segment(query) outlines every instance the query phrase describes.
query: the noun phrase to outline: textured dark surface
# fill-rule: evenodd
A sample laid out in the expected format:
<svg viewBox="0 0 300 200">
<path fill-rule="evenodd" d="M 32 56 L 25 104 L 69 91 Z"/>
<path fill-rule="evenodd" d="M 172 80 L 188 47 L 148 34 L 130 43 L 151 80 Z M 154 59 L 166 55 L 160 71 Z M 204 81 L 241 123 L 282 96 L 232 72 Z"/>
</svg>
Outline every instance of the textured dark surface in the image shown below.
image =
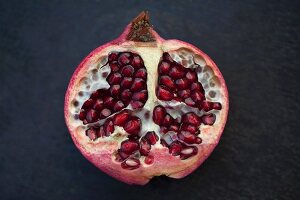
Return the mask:
<svg viewBox="0 0 300 200">
<path fill-rule="evenodd" d="M 0 106 L 0 199 L 50 199 L 73 199 L 228 199 L 300 199 L 299 119 L 300 109 L 299 103 L 300 71 L 299 46 L 300 40 L 299 1 L 191 1 L 148 1 L 144 3 L 137 1 L 53 1 L 10 1 L 0 2 L 0 83 L 1 87 Z M 150 10 L 152 22 L 160 35 L 165 38 L 175 38 L 189 42 L 199 47 L 216 61 L 227 82 L 230 96 L 230 108 L 229 119 L 220 143 L 208 160 L 190 176 L 180 180 L 175 180 L 164 177 L 155 178 L 145 187 L 127 185 L 111 178 L 97 169 L 85 159 L 74 146 L 64 122 L 63 111 L 64 94 L 70 78 L 78 63 L 92 50 L 98 46 L 117 37 L 122 31 L 126 24 L 143 9 Z"/>
</svg>

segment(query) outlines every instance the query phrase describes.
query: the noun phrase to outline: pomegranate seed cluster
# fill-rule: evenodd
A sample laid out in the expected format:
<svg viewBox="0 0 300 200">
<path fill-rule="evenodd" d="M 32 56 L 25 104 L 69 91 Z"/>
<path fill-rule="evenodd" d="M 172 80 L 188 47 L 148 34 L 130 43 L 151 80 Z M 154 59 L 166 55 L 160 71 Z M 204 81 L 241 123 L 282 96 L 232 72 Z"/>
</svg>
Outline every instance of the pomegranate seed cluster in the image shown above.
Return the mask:
<svg viewBox="0 0 300 200">
<path fill-rule="evenodd" d="M 206 101 L 205 94 L 202 84 L 198 81 L 197 72 L 198 68 L 186 68 L 172 59 L 172 58 L 168 53 L 164 53 L 158 67 L 158 81 L 156 91 L 157 98 L 163 101 L 170 101 L 172 100 L 184 103 L 188 106 L 207 112 L 213 109 L 220 110 L 221 108 L 221 104 L 217 102 L 212 102 Z M 174 134 L 177 139 L 170 144 L 161 139 L 161 143 L 169 148 L 170 153 L 175 156 L 180 155 L 180 159 L 186 159 L 196 154 L 198 150 L 196 146 L 191 146 L 191 144 L 199 144 L 203 141 L 199 136 L 200 132 L 199 127 L 201 123 L 208 125 L 213 125 L 216 119 L 216 115 L 212 113 L 199 116 L 194 112 L 188 112 L 184 114 L 179 118 L 174 119 L 163 106 L 159 105 L 153 109 L 153 122 L 160 126 L 160 133 L 165 134 L 170 133 L 174 139 Z"/>
<path fill-rule="evenodd" d="M 164 53 L 158 66 L 157 74 L 158 75 L 156 88 L 154 92 L 159 100 L 155 105 L 151 113 L 141 119 L 134 111 L 138 110 L 142 110 L 148 99 L 147 80 L 147 71 L 142 59 L 138 54 L 130 52 L 113 52 L 108 55 L 108 64 L 110 68 L 110 72 L 106 78 L 109 88 L 95 90 L 83 104 L 78 117 L 88 128 L 85 133 L 91 140 L 95 140 L 100 137 L 109 137 L 115 130 L 115 126 L 122 127 L 128 134 L 126 139 L 121 142 L 120 146 L 115 155 L 115 160 L 121 163 L 122 168 L 130 170 L 139 168 L 140 164 L 140 158 L 144 157 L 144 163 L 149 165 L 153 163 L 155 158 L 150 152 L 153 147 L 159 140 L 161 145 L 169 149 L 169 153 L 174 156 L 178 156 L 182 160 L 187 159 L 197 154 L 198 150 L 196 145 L 201 144 L 200 132 L 199 128 L 201 124 L 208 125 L 214 125 L 217 116 L 213 113 L 206 113 L 212 110 L 220 110 L 222 107 L 220 103 L 207 101 L 205 97 L 205 92 L 197 76 L 197 68 L 187 68 L 172 59 L 168 53 Z M 191 111 L 184 113 L 179 117 L 175 117 L 167 112 L 175 108 L 170 107 L 166 108 L 161 102 L 172 102 L 180 102 L 188 107 L 191 107 Z M 151 131 L 146 131 L 142 133 L 143 120 L 152 120 L 159 128 L 159 132 Z M 193 112 L 196 108 L 198 112 Z M 169 137 L 173 138 L 168 140 Z"/>
<path fill-rule="evenodd" d="M 121 53 L 111 53 L 108 57 L 108 63 L 110 67 L 111 71 L 106 79 L 110 87 L 107 89 L 100 89 L 91 94 L 90 98 L 84 103 L 81 110 L 79 115 L 79 119 L 83 121 L 84 124 L 92 123 L 108 117 L 113 114 L 120 111 L 126 107 L 130 104 L 132 107 L 134 109 L 143 107 L 148 98 L 148 94 L 146 85 L 147 79 L 147 72 L 142 60 L 139 55 L 127 52 Z"/>
<path fill-rule="evenodd" d="M 200 110 L 209 111 L 213 109 L 221 110 L 221 104 L 217 102 L 210 102 L 206 101 L 205 96 L 205 92 L 201 84 L 198 80 L 197 73 L 197 68 L 186 68 L 180 64 L 174 61 L 168 53 L 164 53 L 161 61 L 158 68 L 158 86 L 156 90 L 157 97 L 161 100 L 165 101 L 169 101 L 173 100 L 183 102 L 187 105 L 193 107 L 197 108 Z"/>
</svg>

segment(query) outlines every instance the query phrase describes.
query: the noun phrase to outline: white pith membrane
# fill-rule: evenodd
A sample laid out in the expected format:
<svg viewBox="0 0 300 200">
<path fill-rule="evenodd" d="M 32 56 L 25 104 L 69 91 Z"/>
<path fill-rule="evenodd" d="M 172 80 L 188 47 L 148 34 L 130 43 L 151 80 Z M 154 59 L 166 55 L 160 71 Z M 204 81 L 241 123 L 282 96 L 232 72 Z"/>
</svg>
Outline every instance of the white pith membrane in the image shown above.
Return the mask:
<svg viewBox="0 0 300 200">
<path fill-rule="evenodd" d="M 125 42 L 121 44 L 108 46 L 92 56 L 88 60 L 78 73 L 72 90 L 69 96 L 68 109 L 68 126 L 72 134 L 73 139 L 76 140 L 87 154 L 100 154 L 104 152 L 110 155 L 112 161 L 120 166 L 120 162 L 116 161 L 116 152 L 120 148 L 121 142 L 128 139 L 128 134 L 122 127 L 116 126 L 114 131 L 109 137 L 102 137 L 92 140 L 86 135 L 85 131 L 95 124 L 102 124 L 106 119 L 90 124 L 84 124 L 78 118 L 81 108 L 84 102 L 89 99 L 91 94 L 95 91 L 102 88 L 106 89 L 111 86 L 106 82 L 106 77 L 110 72 L 110 68 L 107 63 L 107 58 L 110 52 L 130 52 L 138 54 L 143 59 L 147 72 L 147 82 L 148 98 L 143 108 L 134 110 L 132 115 L 139 117 L 142 121 L 142 128 L 139 134 L 140 139 L 149 131 L 153 131 L 160 137 L 157 143 L 151 146 L 150 155 L 154 156 L 153 163 L 147 165 L 144 161 L 145 157 L 137 153 L 132 156 L 140 160 L 140 168 L 131 171 L 133 171 L 149 167 L 161 161 L 155 157 L 157 150 L 162 150 L 160 153 L 168 154 L 179 162 L 174 164 L 182 163 L 182 166 L 178 166 L 177 170 L 172 171 L 167 174 L 164 171 L 155 173 L 150 176 L 165 174 L 175 178 L 182 176 L 179 174 L 198 160 L 199 153 L 185 160 L 181 160 L 178 156 L 173 156 L 169 154 L 169 150 L 160 143 L 162 138 L 169 144 L 178 139 L 175 133 L 169 132 L 165 134 L 160 134 L 160 127 L 153 122 L 152 117 L 153 110 L 155 106 L 160 105 L 164 106 L 169 114 L 174 118 L 180 118 L 184 113 L 193 112 L 200 116 L 205 112 L 196 108 L 188 106 L 184 103 L 173 100 L 171 101 L 162 101 L 158 99 L 155 92 L 158 76 L 157 71 L 159 62 L 162 56 L 163 52 L 168 52 L 175 61 L 187 68 L 199 68 L 197 76 L 205 91 L 205 96 L 207 101 L 218 102 L 222 105 L 222 110 L 212 110 L 206 113 L 214 113 L 216 116 L 216 120 L 213 126 L 201 124 L 199 137 L 203 140 L 201 144 L 186 145 L 199 147 L 207 145 L 214 145 L 218 142 L 219 134 L 221 134 L 224 124 L 219 123 L 225 119 L 227 115 L 226 100 L 226 87 L 222 86 L 219 75 L 215 73 L 212 67 L 213 63 L 205 58 L 199 55 L 189 46 L 187 46 L 183 43 L 180 44 L 176 41 L 169 40 L 162 43 L 158 42 L 153 45 L 140 46 L 133 42 Z M 126 161 L 126 165 L 137 165 L 130 159 Z M 181 152 L 189 154 L 191 149 L 187 148 Z M 145 119 L 144 114 L 149 113 L 149 119 Z M 129 104 L 125 109 L 133 110 Z M 108 117 L 109 118 L 113 117 L 118 112 Z M 164 163 L 166 168 L 168 163 Z M 209 155 L 200 155 L 206 157 Z M 179 175 L 172 175 L 177 173 Z"/>
</svg>

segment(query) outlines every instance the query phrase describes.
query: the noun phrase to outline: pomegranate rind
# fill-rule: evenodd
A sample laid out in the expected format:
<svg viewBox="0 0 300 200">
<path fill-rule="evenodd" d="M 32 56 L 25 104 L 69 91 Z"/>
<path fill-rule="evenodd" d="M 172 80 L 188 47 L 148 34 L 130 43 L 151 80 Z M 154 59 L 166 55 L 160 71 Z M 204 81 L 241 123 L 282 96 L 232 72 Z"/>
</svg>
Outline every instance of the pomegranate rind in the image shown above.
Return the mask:
<svg viewBox="0 0 300 200">
<path fill-rule="evenodd" d="M 117 150 L 120 143 L 112 140 L 105 140 L 95 143 L 91 141 L 78 129 L 72 125 L 72 117 L 69 110 L 71 102 L 78 90 L 79 80 L 86 75 L 87 69 L 91 63 L 95 63 L 102 56 L 106 55 L 113 50 L 115 51 L 122 50 L 122 48 L 118 49 L 118 45 L 124 47 L 124 43 L 127 44 L 126 37 L 128 34 L 131 27 L 130 23 L 120 37 L 104 45 L 99 47 L 90 53 L 79 65 L 73 74 L 66 92 L 64 108 L 65 118 L 66 123 L 72 138 L 76 146 L 84 156 L 88 160 L 101 170 L 111 176 L 119 180 L 129 184 L 145 185 L 153 176 L 166 175 L 173 178 L 181 178 L 186 176 L 196 169 L 206 160 L 218 143 L 224 129 L 227 118 L 229 107 L 228 91 L 223 77 L 217 66 L 209 56 L 196 47 L 188 43 L 177 40 L 163 40 L 153 29 L 151 33 L 155 36 L 157 44 L 162 44 L 164 51 L 181 47 L 187 48 L 196 54 L 202 56 L 208 66 L 209 65 L 220 82 L 220 87 L 222 91 L 223 95 L 222 109 L 218 120 L 220 122 L 212 127 L 205 127 L 201 129 L 201 135 L 206 135 L 209 140 L 205 141 L 201 144 L 197 145 L 198 151 L 197 155 L 185 160 L 181 160 L 178 156 L 176 157 L 171 155 L 166 147 L 162 147 L 152 148 L 151 153 L 154 157 L 154 162 L 150 165 L 142 165 L 138 168 L 134 170 L 124 170 L 121 166 L 119 162 L 114 161 L 113 153 Z M 139 44 L 139 42 L 135 42 L 136 45 L 141 45 L 145 46 L 145 44 Z M 156 44 L 149 43 L 147 45 L 151 46 Z"/>
</svg>

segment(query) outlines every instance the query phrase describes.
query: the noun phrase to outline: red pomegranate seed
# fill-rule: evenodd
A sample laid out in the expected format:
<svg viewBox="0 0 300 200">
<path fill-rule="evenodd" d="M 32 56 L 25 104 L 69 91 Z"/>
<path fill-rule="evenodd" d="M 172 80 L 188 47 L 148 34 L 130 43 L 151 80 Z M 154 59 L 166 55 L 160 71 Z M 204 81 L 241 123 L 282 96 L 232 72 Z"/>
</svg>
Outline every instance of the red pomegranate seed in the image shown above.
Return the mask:
<svg viewBox="0 0 300 200">
<path fill-rule="evenodd" d="M 206 101 L 203 101 L 200 105 L 200 109 L 202 109 L 207 112 L 208 111 L 210 111 L 212 109 L 211 106 L 210 102 Z"/>
<path fill-rule="evenodd" d="M 137 141 L 139 140 L 139 135 L 128 135 L 127 137 L 130 139 Z"/>
<path fill-rule="evenodd" d="M 144 162 L 146 162 L 144 163 L 149 165 L 152 164 L 154 161 L 154 156 L 153 155 L 150 155 L 146 156 Z"/>
<path fill-rule="evenodd" d="M 186 103 L 184 104 L 188 104 L 187 105 L 192 107 L 195 106 L 195 103 L 191 97 L 187 97 L 189 98 L 186 98 L 184 102 Z"/>
<path fill-rule="evenodd" d="M 162 74 L 168 74 L 170 69 L 170 64 L 167 62 L 161 62 L 159 66 L 159 73 Z"/>
<path fill-rule="evenodd" d="M 159 105 L 160 106 L 156 106 L 153 111 L 153 117 L 152 115 L 154 123 L 159 124 L 157 125 L 161 125 L 163 121 L 164 117 L 166 113 L 166 109 L 163 107 Z"/>
<path fill-rule="evenodd" d="M 200 137 L 196 137 L 195 143 L 197 144 L 201 144 L 202 143 L 202 139 Z"/>
<path fill-rule="evenodd" d="M 139 101 L 143 101 L 147 100 L 148 96 L 148 94 L 147 90 L 143 90 L 139 92 L 133 94 L 132 99 L 135 100 Z"/>
<path fill-rule="evenodd" d="M 121 74 L 116 72 L 117 73 L 112 73 L 107 77 L 107 81 L 110 85 L 119 84 L 120 84 L 122 77 L 122 75 Z"/>
<path fill-rule="evenodd" d="M 142 68 L 138 70 L 135 75 L 136 78 L 142 78 L 142 79 L 146 80 L 147 77 L 147 73 L 146 69 Z"/>
<path fill-rule="evenodd" d="M 91 139 L 89 140 L 93 140 L 97 139 L 97 134 L 95 129 L 91 128 L 87 130 L 86 131 L 86 135 Z"/>
<path fill-rule="evenodd" d="M 100 113 L 102 118 L 105 118 L 111 115 L 111 111 L 109 109 L 105 108 L 100 112 L 102 113 Z"/>
<path fill-rule="evenodd" d="M 178 96 L 183 99 L 185 99 L 189 97 L 190 95 L 190 90 L 188 89 L 184 90 L 182 90 L 178 91 Z"/>
<path fill-rule="evenodd" d="M 164 58 L 162 59 L 171 63 L 173 62 L 173 60 L 169 53 L 165 52 L 165 54 L 164 52 L 162 57 Z"/>
<path fill-rule="evenodd" d="M 182 124 L 180 128 L 181 130 L 188 131 L 191 133 L 195 134 L 198 130 L 198 128 L 196 126 L 188 124 Z"/>
<path fill-rule="evenodd" d="M 120 161 L 122 161 L 126 159 L 131 155 L 127 154 L 120 149 L 118 149 L 118 153 L 116 154 L 120 157 Z"/>
<path fill-rule="evenodd" d="M 125 76 L 130 77 L 132 76 L 134 72 L 134 68 L 130 65 L 128 65 L 124 66 L 121 70 L 121 75 Z"/>
<path fill-rule="evenodd" d="M 185 74 L 183 67 L 175 65 L 170 69 L 169 74 L 171 77 L 171 78 L 176 79 L 183 78 Z"/>
<path fill-rule="evenodd" d="M 92 108 L 93 104 L 94 104 L 94 100 L 93 99 L 89 99 L 85 101 L 82 107 L 83 109 L 87 109 Z"/>
<path fill-rule="evenodd" d="M 172 124 L 171 126 L 170 124 L 169 130 L 172 131 L 177 132 L 179 129 L 179 125 L 177 124 Z"/>
<path fill-rule="evenodd" d="M 92 109 L 88 111 L 86 115 L 86 119 L 88 123 L 90 123 L 94 122 L 98 120 L 99 116 L 98 112 L 93 109 Z"/>
<path fill-rule="evenodd" d="M 188 146 L 181 150 L 180 154 L 180 158 L 183 160 L 184 160 L 193 156 L 197 154 L 198 150 L 197 147 L 192 146 Z"/>
<path fill-rule="evenodd" d="M 105 137 L 106 135 L 104 129 L 104 127 L 102 126 L 100 126 L 99 131 L 97 133 L 98 137 Z"/>
<path fill-rule="evenodd" d="M 124 88 L 130 88 L 132 84 L 133 80 L 131 77 L 124 77 L 121 83 L 121 87 Z"/>
<path fill-rule="evenodd" d="M 162 85 L 166 86 L 167 87 L 172 90 L 175 89 L 175 85 L 173 79 L 172 81 L 171 77 L 167 76 L 161 76 L 159 80 L 159 84 Z"/>
<path fill-rule="evenodd" d="M 96 98 L 107 96 L 109 93 L 110 92 L 106 89 L 99 89 L 95 92 L 98 92 L 99 96 L 99 97 Z"/>
<path fill-rule="evenodd" d="M 140 101 L 131 101 L 130 103 L 133 109 L 138 109 L 143 107 L 144 105 L 144 103 Z"/>
<path fill-rule="evenodd" d="M 128 118 L 129 120 L 130 114 L 127 110 L 123 110 L 125 111 L 122 111 L 114 116 L 113 123 L 118 126 L 123 126 L 127 120 Z"/>
<path fill-rule="evenodd" d="M 212 102 L 212 106 L 211 104 L 212 109 L 219 110 L 223 109 L 222 108 L 222 107 L 221 103 L 217 102 Z"/>
<path fill-rule="evenodd" d="M 187 79 L 183 78 L 176 80 L 176 82 L 175 82 L 177 86 L 180 90 L 185 89 L 188 87 L 188 83 L 189 84 Z"/>
<path fill-rule="evenodd" d="M 182 117 L 182 122 L 188 124 L 194 125 L 195 126 L 199 126 L 201 122 L 201 121 L 200 117 L 193 112 L 191 112 L 184 114 Z"/>
<path fill-rule="evenodd" d="M 124 129 L 127 133 L 136 135 L 140 132 L 141 126 L 141 120 L 137 117 L 133 117 L 124 125 Z"/>
<path fill-rule="evenodd" d="M 192 83 L 191 86 L 191 90 L 199 90 L 200 88 L 200 83 L 198 82 L 194 82 L 196 83 Z"/>
<path fill-rule="evenodd" d="M 199 82 L 195 82 L 197 83 L 192 83 L 191 86 L 191 90 L 195 90 L 199 91 L 204 94 L 204 90 L 202 86 Z"/>
<path fill-rule="evenodd" d="M 188 80 L 191 82 L 193 82 L 197 80 L 196 75 L 196 73 L 192 71 L 188 71 L 186 74 L 187 81 Z"/>
<path fill-rule="evenodd" d="M 131 57 L 130 53 L 124 52 L 125 53 L 121 53 L 118 60 L 119 64 L 122 65 L 122 66 L 130 63 L 130 55 Z"/>
<path fill-rule="evenodd" d="M 142 59 L 138 56 L 134 56 L 131 63 L 134 68 L 139 68 L 143 66 L 143 63 Z"/>
<path fill-rule="evenodd" d="M 110 91 L 111 95 L 115 97 L 116 96 L 120 93 L 120 85 L 113 85 L 110 87 Z"/>
<path fill-rule="evenodd" d="M 144 80 L 140 78 L 135 78 L 132 85 L 131 90 L 135 92 L 136 91 L 141 90 L 145 88 L 145 84 L 146 85 Z"/>
<path fill-rule="evenodd" d="M 174 96 L 172 92 L 171 94 L 170 90 L 169 92 L 166 87 L 162 86 L 158 86 L 156 93 L 156 94 L 158 98 L 158 99 L 168 101 L 172 100 Z"/>
<path fill-rule="evenodd" d="M 191 95 L 192 100 L 197 103 L 203 101 L 205 98 L 203 94 L 199 91 L 194 90 Z"/>
<path fill-rule="evenodd" d="M 101 111 L 103 109 L 104 105 L 103 100 L 101 99 L 100 99 L 96 100 L 96 102 L 94 104 L 93 108 L 98 111 Z"/>
<path fill-rule="evenodd" d="M 156 142 L 157 142 L 159 138 L 158 137 L 154 131 L 149 131 L 149 133 L 148 131 L 144 137 L 146 139 L 147 139 L 148 142 L 152 145 L 156 144 Z"/>
<path fill-rule="evenodd" d="M 140 141 L 140 150 L 139 150 L 142 156 L 143 155 L 145 156 L 148 155 L 151 149 L 151 146 L 149 142 L 144 138 Z"/>
<path fill-rule="evenodd" d="M 162 125 L 166 126 L 170 126 L 174 119 L 169 115 L 171 114 L 166 114 L 163 120 Z"/>
<path fill-rule="evenodd" d="M 212 113 L 206 115 L 203 115 L 201 118 L 201 119 L 203 123 L 203 124 L 208 125 L 213 125 L 214 124 L 216 119 L 216 115 Z"/>
<path fill-rule="evenodd" d="M 129 139 L 127 140 L 126 140 L 121 143 L 121 148 L 120 146 L 121 151 L 127 153 L 125 154 L 130 154 L 139 149 L 139 144 L 138 142 L 134 140 Z"/>
<path fill-rule="evenodd" d="M 169 148 L 169 153 L 174 156 L 175 156 L 179 155 L 182 149 L 182 145 L 179 141 L 176 141 L 172 142 Z"/>
<path fill-rule="evenodd" d="M 105 106 L 110 108 L 114 106 L 115 102 L 116 101 L 112 98 L 114 97 L 107 96 L 105 97 L 104 97 L 103 101 Z"/>
<path fill-rule="evenodd" d="M 114 61 L 110 63 L 109 64 L 109 65 L 111 69 L 112 72 L 117 72 L 119 70 L 119 66 L 117 62 L 118 61 Z"/>
<path fill-rule="evenodd" d="M 117 112 L 121 110 L 125 107 L 124 103 L 121 101 L 117 101 L 113 108 L 114 111 Z"/>
<path fill-rule="evenodd" d="M 160 128 L 160 132 L 165 134 L 166 133 L 170 130 L 166 127 L 162 126 Z"/>
<path fill-rule="evenodd" d="M 82 108 L 79 114 L 79 119 L 83 121 L 84 120 L 86 116 L 86 113 Z"/>
<path fill-rule="evenodd" d="M 128 170 L 133 170 L 139 168 L 140 165 L 140 161 L 138 159 L 132 158 L 128 158 L 128 159 L 124 161 L 121 163 L 121 167 Z"/>
<path fill-rule="evenodd" d="M 112 133 L 114 132 L 114 125 L 112 119 L 109 119 L 105 121 L 104 125 L 103 125 L 106 136 L 108 136 Z"/>
<path fill-rule="evenodd" d="M 111 52 L 108 56 L 108 61 L 111 61 L 109 62 L 117 60 L 118 56 L 118 52 Z"/>
<path fill-rule="evenodd" d="M 195 143 L 196 137 L 195 135 L 187 131 L 182 131 L 177 135 L 179 139 L 189 144 L 191 144 Z"/>
<path fill-rule="evenodd" d="M 125 89 L 121 94 L 121 99 L 124 101 L 126 101 L 130 99 L 132 95 L 132 93 L 129 89 Z"/>
<path fill-rule="evenodd" d="M 94 99 L 98 99 L 100 96 L 101 89 L 99 90 L 97 90 L 91 94 L 90 98 Z"/>
</svg>

